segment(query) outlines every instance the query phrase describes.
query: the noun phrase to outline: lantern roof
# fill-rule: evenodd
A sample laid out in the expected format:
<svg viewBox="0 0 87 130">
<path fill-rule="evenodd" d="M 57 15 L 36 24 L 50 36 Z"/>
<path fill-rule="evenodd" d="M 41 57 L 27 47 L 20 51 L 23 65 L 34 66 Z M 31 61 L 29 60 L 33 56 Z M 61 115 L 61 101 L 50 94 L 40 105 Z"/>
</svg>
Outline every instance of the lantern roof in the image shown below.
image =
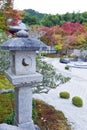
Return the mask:
<svg viewBox="0 0 87 130">
<path fill-rule="evenodd" d="M 23 30 L 28 31 L 28 29 L 26 25 L 20 20 L 19 20 L 17 24 L 17 25 L 12 26 L 11 24 L 9 27 L 9 32 L 12 34 L 14 34 L 19 31 L 23 29 Z"/>
<path fill-rule="evenodd" d="M 24 30 L 20 30 L 22 31 L 17 32 L 17 37 L 12 38 L 3 43 L 4 44 L 0 47 L 3 49 L 8 50 L 27 50 L 31 51 L 46 50 L 47 49 L 47 45 L 41 41 L 37 39 L 31 38 L 29 38 L 29 33 Z"/>
</svg>

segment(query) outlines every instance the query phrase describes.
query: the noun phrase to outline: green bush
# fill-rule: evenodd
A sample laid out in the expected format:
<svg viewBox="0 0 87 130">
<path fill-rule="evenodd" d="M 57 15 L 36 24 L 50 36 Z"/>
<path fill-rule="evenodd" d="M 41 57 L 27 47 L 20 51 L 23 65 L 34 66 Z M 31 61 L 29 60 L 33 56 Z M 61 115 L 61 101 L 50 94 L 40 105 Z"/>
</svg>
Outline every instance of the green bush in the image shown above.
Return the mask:
<svg viewBox="0 0 87 130">
<path fill-rule="evenodd" d="M 75 106 L 79 107 L 82 107 L 83 105 L 83 101 L 80 97 L 76 96 L 72 98 L 72 102 Z"/>
<path fill-rule="evenodd" d="M 69 70 L 69 66 L 65 66 L 65 69 L 68 70 Z"/>
<path fill-rule="evenodd" d="M 61 98 L 65 98 L 66 99 L 70 98 L 70 96 L 69 92 L 63 91 L 64 92 L 60 92 L 59 94 Z"/>
</svg>

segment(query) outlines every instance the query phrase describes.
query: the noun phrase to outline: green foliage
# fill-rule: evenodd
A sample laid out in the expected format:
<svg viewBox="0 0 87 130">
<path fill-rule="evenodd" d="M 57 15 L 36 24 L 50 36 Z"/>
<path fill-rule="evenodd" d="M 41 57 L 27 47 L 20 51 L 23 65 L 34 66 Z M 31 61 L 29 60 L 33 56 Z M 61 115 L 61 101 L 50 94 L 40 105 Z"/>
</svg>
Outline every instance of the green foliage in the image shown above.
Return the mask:
<svg viewBox="0 0 87 130">
<path fill-rule="evenodd" d="M 58 77 L 60 77 L 58 79 L 60 80 L 60 84 L 68 82 L 71 78 L 69 77 L 64 77 L 60 72 Z"/>
<path fill-rule="evenodd" d="M 82 107 L 83 105 L 83 101 L 80 97 L 76 96 L 72 98 L 72 102 L 75 106 L 79 107 Z"/>
<path fill-rule="evenodd" d="M 59 73 L 60 74 L 57 74 L 54 68 L 51 64 L 49 64 L 46 62 L 39 59 L 37 59 L 37 72 L 41 73 L 43 75 L 43 79 L 42 83 L 41 83 L 37 85 L 36 86 L 34 89 L 35 94 L 37 91 L 37 93 L 44 92 L 48 92 L 51 88 L 55 88 L 60 84 L 67 82 L 67 81 L 71 79 L 69 77 L 65 77 Z"/>
<path fill-rule="evenodd" d="M 35 16 L 33 16 L 27 13 L 25 13 L 23 17 L 23 20 L 22 21 L 28 25 L 34 25 L 39 24 L 39 19 Z"/>
<path fill-rule="evenodd" d="M 3 122 L 7 115 L 8 116 L 11 112 L 12 114 L 12 112 L 14 109 L 14 96 L 13 95 L 15 94 L 9 93 L 7 94 L 0 94 L 0 123 Z"/>
<path fill-rule="evenodd" d="M 5 50 L 0 50 L 0 72 L 4 72 L 3 71 L 8 69 L 10 63 L 9 60 L 9 52 Z"/>
<path fill-rule="evenodd" d="M 0 90 L 4 89 L 13 88 L 12 84 L 9 82 L 3 73 L 0 73 Z"/>
<path fill-rule="evenodd" d="M 1 94 L 0 97 L 0 123 L 3 122 L 7 123 L 8 124 L 13 124 L 14 122 L 14 94 L 13 93 L 9 93 L 7 94 Z M 32 118 L 34 122 L 36 121 L 37 117 L 37 113 L 35 100 L 33 98 L 32 105 Z"/>
<path fill-rule="evenodd" d="M 7 30 L 8 26 L 7 28 L 6 23 L 4 16 L 0 16 L 0 29 L 5 30 Z"/>
<path fill-rule="evenodd" d="M 59 94 L 61 98 L 65 98 L 66 99 L 70 98 L 70 96 L 69 92 L 65 91 L 61 92 Z"/>
<path fill-rule="evenodd" d="M 66 68 L 64 69 L 69 70 L 69 66 L 68 65 L 64 67 Z"/>
<path fill-rule="evenodd" d="M 59 43 L 55 45 L 54 46 L 55 50 L 59 50 L 58 51 L 62 49 L 62 45 L 63 44 Z"/>
<path fill-rule="evenodd" d="M 42 85 L 37 87 L 40 91 L 44 89 L 50 90 L 49 89 L 51 88 L 49 87 L 54 88 L 56 87 L 55 79 L 56 81 L 57 77 L 57 76 L 55 71 L 52 65 L 48 64 L 44 61 L 42 61 L 38 59 L 37 60 L 37 72 L 41 73 L 43 75 L 43 79 L 42 84 L 39 85 Z M 40 87 L 40 88 L 39 89 L 39 87 Z"/>
<path fill-rule="evenodd" d="M 1 44 L 7 40 L 8 40 L 8 37 L 6 33 L 0 28 L 0 44 Z"/>
<path fill-rule="evenodd" d="M 4 122 L 8 124 L 14 124 L 14 111 L 12 112 L 8 115 L 5 117 Z"/>
<path fill-rule="evenodd" d="M 0 49 L 0 71 L 3 71 L 7 69 L 9 65 L 9 52 L 5 50 Z M 0 29 L 0 44 L 1 44 L 7 40 L 8 40 L 8 38 L 6 34 L 3 30 Z"/>
<path fill-rule="evenodd" d="M 39 21 L 38 24 L 42 24 L 42 25 L 50 27 L 50 26 L 61 25 L 69 21 L 72 22 L 81 22 L 79 23 L 87 22 L 87 12 L 79 13 L 80 12 L 74 13 L 76 12 L 71 13 L 59 14 L 57 13 L 56 15 L 48 14 L 41 13 L 37 11 L 31 9 L 27 9 L 23 11 L 25 11 L 25 14 L 27 14 L 33 17 L 37 17 Z"/>
<path fill-rule="evenodd" d="M 13 85 L 11 84 L 3 73 L 0 73 L 0 90 L 5 89 L 13 88 Z"/>
<path fill-rule="evenodd" d="M 42 25 L 49 27 L 57 25 L 61 25 L 60 24 L 61 15 L 56 14 L 58 15 L 47 14 L 49 15 L 45 15 L 41 21 Z"/>
<path fill-rule="evenodd" d="M 68 21 L 72 21 L 72 14 L 68 12 L 62 15 L 63 20 L 67 22 Z"/>
<path fill-rule="evenodd" d="M 25 9 L 25 11 L 24 9 L 25 13 L 29 14 L 29 15 L 37 17 L 38 19 L 42 19 L 43 18 L 45 14 L 41 13 L 40 13 L 37 11 L 30 9 Z"/>
<path fill-rule="evenodd" d="M 3 30 L 5 30 L 3 31 L 7 30 L 8 26 L 7 28 L 5 16 L 4 13 L 4 12 L 1 8 L 0 10 L 0 33 L 2 29 Z"/>
<path fill-rule="evenodd" d="M 32 101 L 32 108 L 33 106 L 32 113 L 32 118 L 34 122 L 36 121 L 37 117 L 37 116 L 36 103 L 34 99 Z"/>
</svg>

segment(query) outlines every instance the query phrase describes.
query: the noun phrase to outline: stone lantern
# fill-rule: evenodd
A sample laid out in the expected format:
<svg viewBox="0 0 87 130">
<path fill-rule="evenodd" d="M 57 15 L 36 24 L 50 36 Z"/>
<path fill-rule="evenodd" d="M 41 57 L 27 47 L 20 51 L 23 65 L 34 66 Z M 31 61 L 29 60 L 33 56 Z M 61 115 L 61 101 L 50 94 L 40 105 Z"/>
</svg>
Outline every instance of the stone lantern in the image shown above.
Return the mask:
<svg viewBox="0 0 87 130">
<path fill-rule="evenodd" d="M 25 24 L 20 20 L 19 20 L 17 24 L 19 25 L 11 26 L 13 25 L 8 26 L 9 32 L 13 35 L 19 31 L 22 30 L 24 30 L 28 32 L 28 30 Z M 11 19 L 8 19 L 8 22 L 10 20 L 11 22 Z"/>
<path fill-rule="evenodd" d="M 28 32 L 22 30 L 18 32 L 17 33 L 17 37 L 11 39 L 5 42 L 1 47 L 3 49 L 9 50 L 10 54 L 10 65 L 9 69 L 5 72 L 7 77 L 11 83 L 15 86 L 15 121 L 14 120 L 15 125 L 19 126 L 20 127 L 24 129 L 22 130 L 35 130 L 34 125 L 32 119 L 32 86 L 33 88 L 35 83 L 41 82 L 42 78 L 42 75 L 36 72 L 36 51 L 43 50 L 45 50 L 47 46 L 42 42 L 39 40 L 33 39 L 28 37 Z"/>
</svg>

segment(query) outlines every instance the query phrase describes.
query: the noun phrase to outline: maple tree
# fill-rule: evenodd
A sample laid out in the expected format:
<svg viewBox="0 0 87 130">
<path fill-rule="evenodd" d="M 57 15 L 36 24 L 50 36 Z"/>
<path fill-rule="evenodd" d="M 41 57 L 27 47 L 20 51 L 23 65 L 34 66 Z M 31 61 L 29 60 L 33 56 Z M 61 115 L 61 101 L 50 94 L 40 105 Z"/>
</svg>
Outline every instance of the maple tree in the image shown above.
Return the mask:
<svg viewBox="0 0 87 130">
<path fill-rule="evenodd" d="M 75 22 L 77 23 L 69 23 L 68 27 L 67 28 L 67 34 L 64 38 L 63 36 L 64 39 L 63 44 L 63 48 L 67 50 L 65 51 L 68 52 L 68 50 L 76 48 L 78 49 L 82 49 L 83 47 L 86 48 L 87 48 L 86 46 L 87 46 L 85 43 L 86 43 L 86 42 L 85 38 L 86 40 L 85 33 L 86 35 L 86 31 L 84 27 L 84 26 L 79 23 Z M 65 28 L 64 29 L 65 31 Z"/>
<path fill-rule="evenodd" d="M 17 25 L 18 24 L 18 20 L 22 19 L 21 18 L 21 11 L 14 10 L 13 8 L 14 0 L 0 0 L 0 29 L 4 30 L 8 29 L 8 26 L 11 25 Z"/>
<path fill-rule="evenodd" d="M 44 27 L 42 28 L 41 29 L 42 32 L 43 30 L 44 34 L 41 38 L 40 36 L 40 40 L 41 40 L 47 44 L 47 45 L 52 46 L 55 44 L 56 44 L 57 40 L 57 36 L 56 38 L 54 34 L 55 34 L 55 28 L 53 27 Z"/>
<path fill-rule="evenodd" d="M 62 50 L 62 46 L 63 42 L 62 44 L 63 40 L 64 32 L 61 27 L 57 26 L 54 27 L 55 31 L 54 35 L 56 39 L 56 43 L 54 45 L 55 50 L 57 51 L 61 51 Z"/>
<path fill-rule="evenodd" d="M 77 48 L 81 49 L 84 48 L 82 47 L 87 48 L 86 45 L 87 47 L 86 42 L 86 34 L 87 32 L 84 26 L 78 22 L 74 23 L 68 22 L 64 24 L 60 27 L 65 31 L 65 35 L 66 34 L 63 38 L 63 48 L 67 50 Z"/>
<path fill-rule="evenodd" d="M 83 33 L 77 36 L 77 46 L 76 47 L 81 50 L 87 50 L 87 32 L 85 33 Z"/>
<path fill-rule="evenodd" d="M 87 31 L 87 22 L 85 22 L 82 24 L 85 30 Z"/>
<path fill-rule="evenodd" d="M 76 48 L 85 48 L 86 50 L 87 46 L 87 43 L 86 45 L 87 39 L 87 32 L 84 26 L 78 22 L 74 23 L 68 22 L 62 25 L 62 26 L 46 27 L 45 27 L 41 29 L 45 32 L 44 34 L 41 38 L 41 40 L 45 42 L 46 43 L 48 44 L 46 45 L 50 45 L 54 46 L 54 47 L 57 51 L 64 50 L 66 51 L 66 53 L 70 50 Z"/>
<path fill-rule="evenodd" d="M 70 22 L 66 22 L 66 23 L 61 26 L 61 27 L 64 31 L 66 34 L 66 35 L 70 35 L 77 34 L 78 35 L 80 33 L 85 33 L 85 31 L 82 25 L 78 22 L 74 23 Z"/>
<path fill-rule="evenodd" d="M 77 37 L 74 35 L 70 35 L 68 36 L 64 36 L 63 38 L 63 42 L 62 49 L 65 50 L 66 50 L 66 54 L 68 54 L 68 51 L 72 49 L 76 48 L 77 42 Z"/>
</svg>

